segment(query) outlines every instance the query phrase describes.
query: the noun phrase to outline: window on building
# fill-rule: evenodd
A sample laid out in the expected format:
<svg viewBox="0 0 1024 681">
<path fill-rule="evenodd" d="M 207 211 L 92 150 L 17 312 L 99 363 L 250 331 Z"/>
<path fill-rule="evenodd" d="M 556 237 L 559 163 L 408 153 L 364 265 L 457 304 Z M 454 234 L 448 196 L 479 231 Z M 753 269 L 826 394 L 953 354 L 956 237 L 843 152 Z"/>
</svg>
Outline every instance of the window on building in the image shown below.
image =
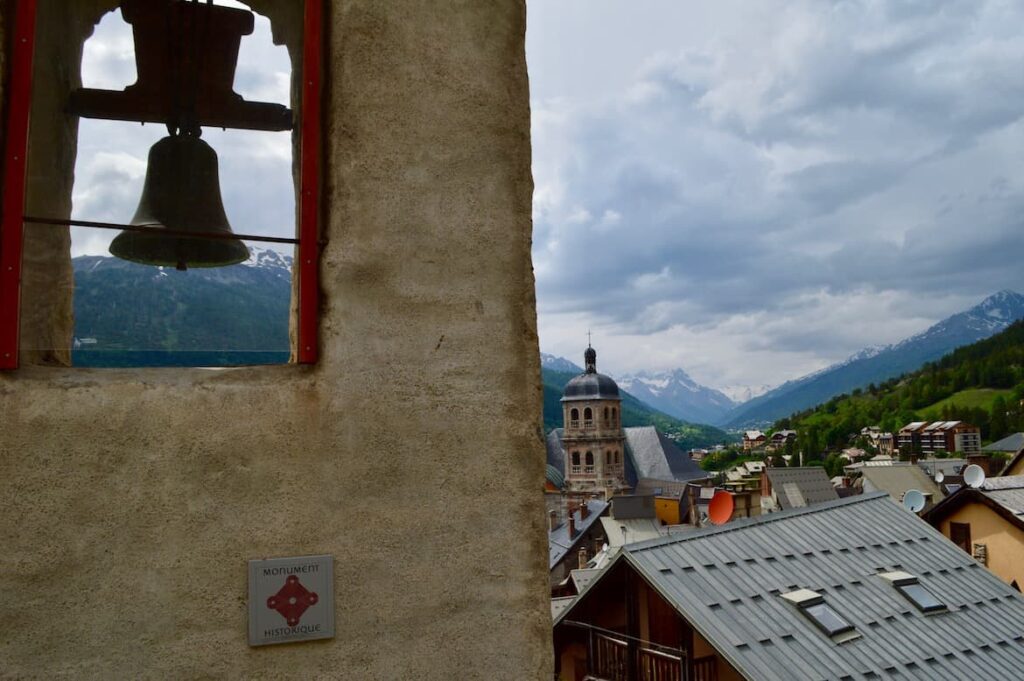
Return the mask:
<svg viewBox="0 0 1024 681">
<path fill-rule="evenodd" d="M 617 423 L 618 419 L 617 413 L 617 409 L 613 407 L 612 410 L 612 419 L 613 423 Z"/>
<path fill-rule="evenodd" d="M 968 553 L 971 554 L 971 535 L 969 523 L 964 523 L 950 522 L 950 538 L 952 542 Z"/>
<path fill-rule="evenodd" d="M 575 408 L 573 408 L 570 412 L 570 419 L 573 421 L 578 421 L 579 419 L 579 410 Z"/>
<path fill-rule="evenodd" d="M 578 451 L 574 451 L 571 455 L 572 466 L 580 466 L 580 454 Z"/>
<path fill-rule="evenodd" d="M 606 425 L 609 421 L 609 410 L 606 406 L 603 411 L 603 415 Z"/>
<path fill-rule="evenodd" d="M 920 583 L 918 577 L 902 571 L 882 573 L 878 576 L 892 583 L 895 588 L 921 611 L 926 613 L 947 610 L 946 604 L 939 600 L 933 593 Z"/>
<path fill-rule="evenodd" d="M 584 409 L 584 420 L 589 421 L 593 419 L 592 411 L 589 407 Z"/>
<path fill-rule="evenodd" d="M 817 628 L 838 642 L 843 642 L 860 636 L 856 632 L 856 628 L 825 601 L 823 596 L 817 592 L 807 589 L 801 589 L 781 594 L 783 598 L 795 605 L 805 617 L 811 621 Z"/>
<path fill-rule="evenodd" d="M 612 454 L 610 451 L 606 451 L 605 454 L 605 464 L 610 466 L 611 462 L 611 458 Z"/>
<path fill-rule="evenodd" d="M 587 451 L 585 455 L 585 465 L 590 466 L 594 466 L 594 457 L 592 452 Z"/>
<path fill-rule="evenodd" d="M 21 304 L 0 306 L 0 370 L 17 368 L 19 355 L 28 363 L 92 366 L 205 366 L 316 361 L 319 157 L 319 61 L 322 0 L 258 4 L 265 15 L 252 13 L 245 2 L 157 3 L 135 0 L 101 4 L 64 1 L 39 3 L 35 25 L 60 32 L 57 38 L 36 41 L 33 69 L 20 50 L 9 62 L 13 79 L 32 84 L 33 100 L 20 102 L 7 116 L 8 155 L 19 161 L 4 178 L 4 221 L 0 228 L 0 270 L 13 273 L 4 298 Z M 31 56 L 32 34 L 13 37 Z M 305 54 L 303 71 L 293 68 L 289 56 Z M 189 73 L 195 63 L 204 64 L 202 82 Z M 193 27 L 201 25 L 214 36 L 205 41 Z M 21 315 L 26 310 L 54 310 L 46 315 Z M 22 251 L 48 255 L 22 261 Z"/>
</svg>

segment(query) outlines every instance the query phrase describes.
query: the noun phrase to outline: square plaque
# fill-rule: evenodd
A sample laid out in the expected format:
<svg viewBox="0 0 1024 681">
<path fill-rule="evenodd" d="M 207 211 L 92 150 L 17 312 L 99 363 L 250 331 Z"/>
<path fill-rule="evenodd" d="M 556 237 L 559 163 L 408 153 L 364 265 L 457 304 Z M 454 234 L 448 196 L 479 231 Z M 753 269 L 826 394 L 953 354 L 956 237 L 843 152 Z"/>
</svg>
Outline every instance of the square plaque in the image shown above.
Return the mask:
<svg viewBox="0 0 1024 681">
<path fill-rule="evenodd" d="M 333 557 L 328 555 L 249 560 L 249 646 L 255 646 L 334 637 Z"/>
</svg>

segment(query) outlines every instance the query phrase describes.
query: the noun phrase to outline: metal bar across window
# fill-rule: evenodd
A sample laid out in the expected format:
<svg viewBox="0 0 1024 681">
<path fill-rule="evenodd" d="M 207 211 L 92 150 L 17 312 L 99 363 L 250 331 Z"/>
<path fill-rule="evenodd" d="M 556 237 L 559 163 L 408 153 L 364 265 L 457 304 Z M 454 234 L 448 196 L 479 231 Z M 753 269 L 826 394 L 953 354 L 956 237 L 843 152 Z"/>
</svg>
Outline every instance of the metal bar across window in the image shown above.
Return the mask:
<svg viewBox="0 0 1024 681">
<path fill-rule="evenodd" d="M 152 227 L 71 219 L 49 218 L 27 216 L 23 218 L 25 223 L 43 225 L 72 226 L 153 233 L 165 236 L 174 236 L 224 240 L 235 240 L 293 244 L 298 244 L 300 239 L 281 237 L 272 237 L 256 235 L 218 232 L 203 232 L 168 229 L 164 227 Z"/>
</svg>

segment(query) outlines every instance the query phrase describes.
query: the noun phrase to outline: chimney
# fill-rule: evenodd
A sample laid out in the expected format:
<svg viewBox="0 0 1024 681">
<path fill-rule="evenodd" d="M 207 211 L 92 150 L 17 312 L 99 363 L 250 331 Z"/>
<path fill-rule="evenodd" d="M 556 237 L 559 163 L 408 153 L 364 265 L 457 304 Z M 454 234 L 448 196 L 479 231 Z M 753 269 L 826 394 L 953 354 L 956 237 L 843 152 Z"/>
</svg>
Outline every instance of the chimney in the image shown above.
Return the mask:
<svg viewBox="0 0 1024 681">
<path fill-rule="evenodd" d="M 576 535 L 575 518 L 571 510 L 568 516 L 568 533 L 570 539 Z"/>
<path fill-rule="evenodd" d="M 553 531 L 557 528 L 558 524 L 558 513 L 554 510 L 549 511 L 549 531 Z"/>
<path fill-rule="evenodd" d="M 586 519 L 589 515 L 589 510 L 587 502 L 580 503 L 580 518 L 581 522 Z"/>
<path fill-rule="evenodd" d="M 578 552 L 578 569 L 585 569 L 587 566 L 588 559 L 586 547 L 581 546 Z"/>
</svg>

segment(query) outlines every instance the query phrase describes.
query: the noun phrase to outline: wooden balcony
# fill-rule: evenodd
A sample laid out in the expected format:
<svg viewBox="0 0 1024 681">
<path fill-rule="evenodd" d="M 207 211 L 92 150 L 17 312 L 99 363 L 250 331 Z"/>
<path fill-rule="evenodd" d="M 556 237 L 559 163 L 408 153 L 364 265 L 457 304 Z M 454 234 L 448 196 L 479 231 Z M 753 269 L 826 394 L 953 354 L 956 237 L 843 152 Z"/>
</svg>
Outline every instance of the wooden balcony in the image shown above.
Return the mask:
<svg viewBox="0 0 1024 681">
<path fill-rule="evenodd" d="M 717 681 L 717 669 L 715 656 L 711 656 L 694 660 L 694 675 L 692 679 L 686 679 L 685 660 L 681 651 L 673 653 L 642 646 L 637 647 L 637 658 L 635 664 L 631 666 L 629 645 L 626 640 L 608 635 L 595 633 L 592 640 L 593 654 L 591 669 L 585 679 L 592 681 Z"/>
</svg>

